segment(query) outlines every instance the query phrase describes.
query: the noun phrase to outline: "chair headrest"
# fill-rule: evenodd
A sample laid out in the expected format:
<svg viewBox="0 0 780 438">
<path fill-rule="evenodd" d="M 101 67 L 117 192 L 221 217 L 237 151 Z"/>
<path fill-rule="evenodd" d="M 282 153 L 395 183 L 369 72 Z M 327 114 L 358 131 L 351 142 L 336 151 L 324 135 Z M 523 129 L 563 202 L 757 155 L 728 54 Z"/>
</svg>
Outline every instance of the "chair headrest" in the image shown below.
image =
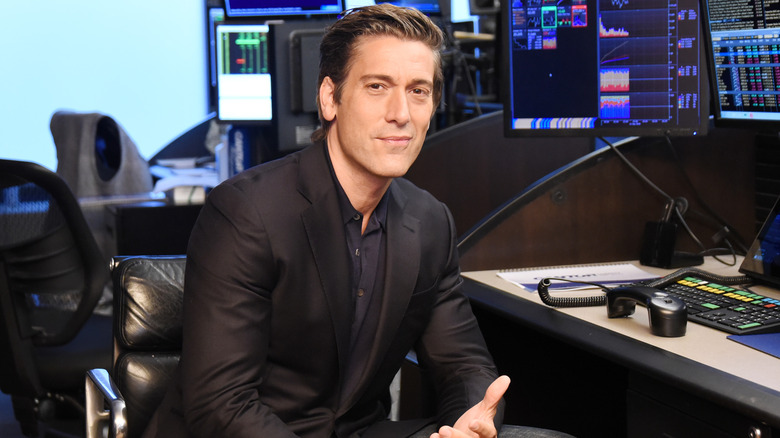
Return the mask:
<svg viewBox="0 0 780 438">
<path fill-rule="evenodd" d="M 135 256 L 121 259 L 113 269 L 112 274 L 114 285 L 115 339 L 119 348 L 131 350 L 144 350 L 177 351 L 181 349 L 182 333 L 182 303 L 186 256 Z"/>
</svg>

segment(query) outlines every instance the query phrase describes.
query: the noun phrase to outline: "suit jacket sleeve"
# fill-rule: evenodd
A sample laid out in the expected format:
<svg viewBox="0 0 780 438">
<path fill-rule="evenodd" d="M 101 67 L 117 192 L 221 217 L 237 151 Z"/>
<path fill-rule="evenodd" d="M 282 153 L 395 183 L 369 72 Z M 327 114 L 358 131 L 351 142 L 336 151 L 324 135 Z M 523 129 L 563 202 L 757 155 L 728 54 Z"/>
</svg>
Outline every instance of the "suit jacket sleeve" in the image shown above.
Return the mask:
<svg viewBox="0 0 780 438">
<path fill-rule="evenodd" d="M 252 436 L 295 437 L 278 417 L 259 401 L 257 389 L 262 378 L 261 372 L 267 358 L 269 339 L 270 292 L 274 280 L 268 239 L 261 218 L 246 195 L 231 185 L 222 184 L 211 192 L 193 231 L 188 250 L 188 264 L 186 269 L 183 319 L 184 340 L 182 354 L 182 400 L 186 425 L 191 435 L 201 437 L 228 436 L 235 437 Z"/>
<path fill-rule="evenodd" d="M 445 213 L 449 232 L 449 240 L 444 242 L 449 248 L 445 263 L 441 268 L 441 280 L 437 283 L 439 288 L 437 301 L 431 312 L 429 323 L 415 348 L 420 365 L 432 374 L 437 393 L 438 425 L 452 425 L 467 410 L 482 399 L 488 386 L 497 378 L 497 372 L 467 298 L 461 291 L 462 280 L 459 267 L 454 222 L 448 209 L 443 204 L 439 204 Z M 497 427 L 500 426 L 503 416 L 503 401 L 495 420 Z"/>
</svg>

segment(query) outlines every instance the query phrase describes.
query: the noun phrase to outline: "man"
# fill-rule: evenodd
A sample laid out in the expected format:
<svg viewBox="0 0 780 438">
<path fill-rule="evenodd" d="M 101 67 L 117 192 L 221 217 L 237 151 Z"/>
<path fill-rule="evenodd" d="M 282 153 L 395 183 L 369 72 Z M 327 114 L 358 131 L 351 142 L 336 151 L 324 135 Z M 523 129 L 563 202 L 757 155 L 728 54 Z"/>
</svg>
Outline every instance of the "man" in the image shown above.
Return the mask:
<svg viewBox="0 0 780 438">
<path fill-rule="evenodd" d="M 443 34 L 423 14 L 409 9 L 380 5 L 350 11 L 330 28 L 322 40 L 318 100 L 322 129 L 315 134 L 316 145 L 279 160 L 248 170 L 212 190 L 193 231 L 188 250 L 184 298 L 184 339 L 179 374 L 147 431 L 147 436 L 306 437 L 411 436 L 427 422 L 389 422 L 389 386 L 408 351 L 414 349 L 421 364 L 431 372 L 437 391 L 439 413 L 431 437 L 495 437 L 500 418 L 500 400 L 510 381 L 497 375 L 466 297 L 461 292 L 453 220 L 445 205 L 401 178 L 417 157 L 441 94 L 442 78 L 439 53 Z"/>
</svg>

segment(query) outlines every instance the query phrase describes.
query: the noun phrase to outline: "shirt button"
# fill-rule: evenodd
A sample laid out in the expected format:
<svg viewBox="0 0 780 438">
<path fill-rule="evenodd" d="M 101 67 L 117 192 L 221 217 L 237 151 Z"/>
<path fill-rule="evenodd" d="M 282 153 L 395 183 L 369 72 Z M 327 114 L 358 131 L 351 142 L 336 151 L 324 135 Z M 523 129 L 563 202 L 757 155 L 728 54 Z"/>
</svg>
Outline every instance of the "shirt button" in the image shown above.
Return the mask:
<svg viewBox="0 0 780 438">
<path fill-rule="evenodd" d="M 359 248 L 355 250 L 355 254 L 356 256 L 360 256 L 360 250 Z"/>
<path fill-rule="evenodd" d="M 358 297 L 360 297 L 364 296 L 365 293 L 364 289 L 359 289 L 357 293 Z"/>
<path fill-rule="evenodd" d="M 357 213 L 353 216 L 353 220 L 357 221 L 360 220 L 361 220 L 361 215 L 358 213 Z"/>
</svg>

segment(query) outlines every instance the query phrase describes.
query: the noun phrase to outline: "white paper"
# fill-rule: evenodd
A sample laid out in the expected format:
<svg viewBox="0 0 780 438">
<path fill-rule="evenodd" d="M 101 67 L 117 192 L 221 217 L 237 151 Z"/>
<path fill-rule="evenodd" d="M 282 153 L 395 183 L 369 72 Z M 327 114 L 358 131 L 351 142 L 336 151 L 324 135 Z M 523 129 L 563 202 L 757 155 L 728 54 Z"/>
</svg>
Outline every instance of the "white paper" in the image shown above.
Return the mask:
<svg viewBox="0 0 780 438">
<path fill-rule="evenodd" d="M 633 283 L 644 280 L 658 278 L 658 276 L 647 272 L 630 263 L 620 263 L 608 264 L 601 264 L 547 267 L 500 271 L 498 276 L 516 285 L 535 292 L 540 281 L 545 278 L 557 278 L 571 281 L 552 281 L 549 289 L 564 289 L 583 288 L 582 284 L 572 282 L 584 282 L 610 286 Z"/>
</svg>

